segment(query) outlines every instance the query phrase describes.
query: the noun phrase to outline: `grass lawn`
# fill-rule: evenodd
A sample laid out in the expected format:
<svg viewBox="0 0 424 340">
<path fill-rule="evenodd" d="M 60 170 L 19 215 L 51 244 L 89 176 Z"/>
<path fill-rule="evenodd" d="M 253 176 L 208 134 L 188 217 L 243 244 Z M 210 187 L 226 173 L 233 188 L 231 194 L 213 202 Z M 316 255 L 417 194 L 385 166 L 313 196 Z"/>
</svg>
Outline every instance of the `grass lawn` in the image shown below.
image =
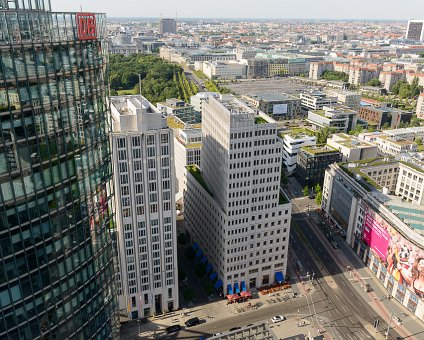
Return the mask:
<svg viewBox="0 0 424 340">
<path fill-rule="evenodd" d="M 137 93 L 138 92 L 134 89 L 130 90 L 119 90 L 117 91 L 118 95 L 136 95 Z"/>
</svg>

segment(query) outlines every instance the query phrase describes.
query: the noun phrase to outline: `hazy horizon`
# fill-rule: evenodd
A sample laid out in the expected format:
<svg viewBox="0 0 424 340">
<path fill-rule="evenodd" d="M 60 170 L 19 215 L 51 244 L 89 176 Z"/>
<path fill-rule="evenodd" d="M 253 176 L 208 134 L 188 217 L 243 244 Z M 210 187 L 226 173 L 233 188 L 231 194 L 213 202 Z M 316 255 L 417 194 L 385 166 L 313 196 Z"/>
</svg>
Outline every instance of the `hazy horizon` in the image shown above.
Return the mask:
<svg viewBox="0 0 424 340">
<path fill-rule="evenodd" d="M 195 0 L 183 0 L 172 2 L 168 0 L 159 0 L 152 2 L 144 3 L 134 0 L 128 0 L 124 3 L 122 2 L 94 0 L 83 0 L 76 2 L 65 0 L 52 0 L 52 10 L 57 11 L 69 11 L 74 12 L 78 11 L 99 12 L 105 12 L 109 17 L 124 18 L 154 18 L 165 17 L 191 19 L 242 19 L 319 20 L 366 20 L 403 21 L 415 18 L 413 13 L 421 13 L 424 18 L 424 2 L 420 0 L 409 0 L 406 6 L 399 6 L 399 1 L 391 0 L 355 0 L 350 3 L 341 2 L 336 0 L 299 0 L 290 5 L 278 0 L 269 0 L 260 2 L 249 0 L 234 0 L 230 2 L 222 0 L 201 4 Z"/>
</svg>

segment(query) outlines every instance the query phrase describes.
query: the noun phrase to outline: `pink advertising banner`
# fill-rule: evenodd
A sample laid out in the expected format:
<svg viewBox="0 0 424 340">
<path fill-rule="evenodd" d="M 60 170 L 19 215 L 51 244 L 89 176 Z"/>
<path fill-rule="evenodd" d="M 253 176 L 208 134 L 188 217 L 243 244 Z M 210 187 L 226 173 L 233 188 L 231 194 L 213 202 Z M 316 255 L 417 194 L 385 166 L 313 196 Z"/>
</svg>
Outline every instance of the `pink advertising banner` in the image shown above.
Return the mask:
<svg viewBox="0 0 424 340">
<path fill-rule="evenodd" d="M 365 216 L 365 221 L 363 233 L 363 238 L 366 243 L 371 247 L 382 260 L 385 261 L 390 240 L 390 235 L 386 228 L 385 228 L 377 221 L 367 212 Z"/>
</svg>

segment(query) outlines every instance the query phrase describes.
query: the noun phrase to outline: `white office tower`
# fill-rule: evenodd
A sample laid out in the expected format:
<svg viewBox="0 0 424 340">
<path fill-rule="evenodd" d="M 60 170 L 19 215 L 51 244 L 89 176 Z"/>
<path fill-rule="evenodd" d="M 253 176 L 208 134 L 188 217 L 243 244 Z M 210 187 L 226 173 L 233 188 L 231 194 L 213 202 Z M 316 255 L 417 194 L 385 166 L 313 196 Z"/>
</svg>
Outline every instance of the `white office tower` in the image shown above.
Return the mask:
<svg viewBox="0 0 424 340">
<path fill-rule="evenodd" d="M 424 20 L 409 20 L 408 23 L 406 35 L 406 39 L 409 39 L 419 41 L 424 41 Z"/>
<path fill-rule="evenodd" d="M 201 171 L 189 166 L 187 173 L 187 190 L 184 197 L 186 226 L 196 249 L 198 245 L 219 279 L 214 288 L 224 287 L 224 295 L 233 286 L 251 288 L 283 281 L 286 272 L 291 213 L 291 205 L 280 192 L 281 160 L 283 142 L 277 135 L 277 123 L 266 115 L 250 108 L 240 101 L 232 97 L 226 100 L 220 100 L 210 97 L 203 102 L 202 125 Z"/>
<path fill-rule="evenodd" d="M 120 310 L 126 312 L 131 319 L 135 319 L 174 310 L 179 308 L 178 293 L 176 228 L 175 205 L 175 175 L 173 155 L 173 139 L 172 130 L 167 127 L 166 121 L 161 112 L 142 96 L 121 96 L 109 98 L 112 118 L 112 142 L 114 175 L 116 223 L 119 267 L 119 296 Z"/>
</svg>

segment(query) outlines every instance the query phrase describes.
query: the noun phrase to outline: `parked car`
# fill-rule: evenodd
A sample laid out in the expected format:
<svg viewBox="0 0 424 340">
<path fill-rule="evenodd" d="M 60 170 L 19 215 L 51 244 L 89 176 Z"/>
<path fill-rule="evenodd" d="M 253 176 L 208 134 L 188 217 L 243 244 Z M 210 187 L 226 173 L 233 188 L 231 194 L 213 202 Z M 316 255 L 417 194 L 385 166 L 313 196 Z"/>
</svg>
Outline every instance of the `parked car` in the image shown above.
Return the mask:
<svg viewBox="0 0 424 340">
<path fill-rule="evenodd" d="M 231 327 L 229 331 L 231 331 L 229 332 L 241 329 L 241 327 L 233 327 L 232 329 Z"/>
<path fill-rule="evenodd" d="M 201 323 L 200 322 L 200 321 L 198 317 L 193 317 L 195 318 L 188 319 L 185 323 L 186 326 L 189 327 L 195 326 Z"/>
<path fill-rule="evenodd" d="M 167 333 L 172 333 L 177 332 L 181 330 L 181 327 L 178 323 L 177 325 L 173 325 L 168 327 L 165 329 Z"/>
<path fill-rule="evenodd" d="M 313 194 L 309 194 L 309 197 L 308 195 L 309 199 L 315 199 L 315 194 L 311 193 Z"/>
<path fill-rule="evenodd" d="M 286 318 L 284 316 L 278 315 L 273 317 L 272 316 L 271 321 L 274 323 L 276 323 L 286 320 Z"/>
</svg>

